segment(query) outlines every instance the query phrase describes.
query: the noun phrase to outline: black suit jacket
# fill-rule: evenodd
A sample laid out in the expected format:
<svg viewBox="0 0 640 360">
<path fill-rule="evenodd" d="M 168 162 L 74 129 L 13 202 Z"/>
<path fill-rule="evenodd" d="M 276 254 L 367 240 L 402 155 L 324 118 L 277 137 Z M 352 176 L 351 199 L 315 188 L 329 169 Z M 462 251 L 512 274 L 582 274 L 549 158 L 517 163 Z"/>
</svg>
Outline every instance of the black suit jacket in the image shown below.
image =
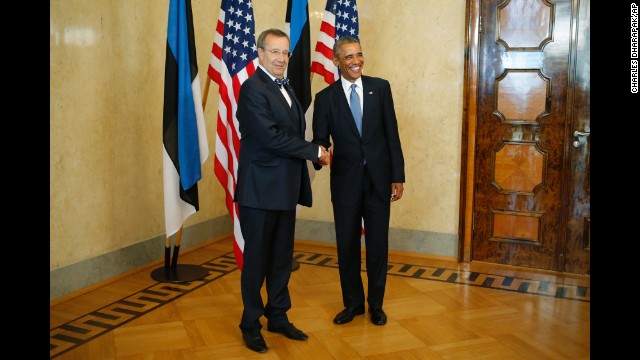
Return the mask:
<svg viewBox="0 0 640 360">
<path fill-rule="evenodd" d="M 311 185 L 306 160 L 317 161 L 319 145 L 305 141 L 304 136 L 306 125 L 302 108 L 295 96 L 292 88 L 288 88 L 292 104 L 291 108 L 277 85 L 259 66 L 252 76 L 242 84 L 239 95 L 238 108 L 236 113 L 241 134 L 237 184 L 234 199 L 240 205 L 267 210 L 294 210 L 297 204 L 311 207 L 312 203 Z"/>
<path fill-rule="evenodd" d="M 359 195 L 354 189 L 362 171 L 362 161 L 366 159 L 369 173 L 379 196 L 384 199 L 391 199 L 391 183 L 405 183 L 404 161 L 390 85 L 387 80 L 368 76 L 362 76 L 363 94 L 362 138 L 359 134 L 341 84 L 341 80 L 335 82 L 316 94 L 314 103 L 313 126 L 313 142 L 330 148 L 330 136 L 333 140 L 333 155 L 331 167 L 331 185 L 332 202 L 344 206 L 350 206 L 356 203 Z"/>
</svg>

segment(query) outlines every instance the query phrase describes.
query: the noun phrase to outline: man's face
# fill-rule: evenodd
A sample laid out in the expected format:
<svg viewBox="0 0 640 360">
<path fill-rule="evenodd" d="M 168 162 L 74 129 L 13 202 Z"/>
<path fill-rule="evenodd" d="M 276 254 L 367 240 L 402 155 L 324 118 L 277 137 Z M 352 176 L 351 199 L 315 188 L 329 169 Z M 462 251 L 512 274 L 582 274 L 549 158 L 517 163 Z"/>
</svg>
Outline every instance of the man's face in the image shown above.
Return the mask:
<svg viewBox="0 0 640 360">
<path fill-rule="evenodd" d="M 284 77 L 284 73 L 288 64 L 289 57 L 281 52 L 288 52 L 290 44 L 286 37 L 277 37 L 269 34 L 265 39 L 264 44 L 264 49 L 258 48 L 259 63 L 265 67 L 270 74 L 276 78 L 280 78 Z M 272 51 L 279 50 L 280 54 L 275 56 L 272 52 Z"/>
<path fill-rule="evenodd" d="M 334 56 L 333 62 L 338 68 L 339 66 L 342 75 L 347 81 L 353 82 L 362 75 L 362 71 L 364 64 L 364 59 L 361 47 L 359 43 L 348 43 L 341 46 L 339 53 L 336 59 Z"/>
</svg>

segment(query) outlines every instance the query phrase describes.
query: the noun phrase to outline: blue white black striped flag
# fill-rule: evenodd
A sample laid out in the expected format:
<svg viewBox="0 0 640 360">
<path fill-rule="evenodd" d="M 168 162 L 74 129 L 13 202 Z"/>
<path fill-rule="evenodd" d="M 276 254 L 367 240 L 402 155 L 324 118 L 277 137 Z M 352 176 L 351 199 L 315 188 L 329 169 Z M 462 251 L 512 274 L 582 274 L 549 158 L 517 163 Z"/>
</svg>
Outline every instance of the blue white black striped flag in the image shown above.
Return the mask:
<svg viewBox="0 0 640 360">
<path fill-rule="evenodd" d="M 169 5 L 165 73 L 164 109 L 163 114 L 163 174 L 166 236 L 169 237 L 178 231 L 188 217 L 199 210 L 198 191 L 197 183 L 201 178 L 201 167 L 207 158 L 209 152 L 202 105 L 193 26 L 191 0 L 171 0 Z"/>
</svg>

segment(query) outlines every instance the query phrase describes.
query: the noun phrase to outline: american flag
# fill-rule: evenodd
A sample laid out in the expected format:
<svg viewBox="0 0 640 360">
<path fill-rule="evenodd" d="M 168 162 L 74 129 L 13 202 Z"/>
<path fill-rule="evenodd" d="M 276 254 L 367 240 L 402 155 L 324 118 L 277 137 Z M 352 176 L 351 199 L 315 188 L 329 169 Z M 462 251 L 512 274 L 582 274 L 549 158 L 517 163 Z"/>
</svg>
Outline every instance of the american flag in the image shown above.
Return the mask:
<svg viewBox="0 0 640 360">
<path fill-rule="evenodd" d="M 226 206 L 233 222 L 234 238 L 234 255 L 239 268 L 242 270 L 244 242 L 239 223 L 237 204 L 233 200 L 235 192 L 240 144 L 240 135 L 238 131 L 238 122 L 235 116 L 240 88 L 243 82 L 253 74 L 258 65 L 258 55 L 255 40 L 255 27 L 251 0 L 222 0 L 212 51 L 212 55 L 208 70 L 209 77 L 219 85 L 219 106 L 218 110 L 214 170 L 216 176 L 226 191 Z"/>
<path fill-rule="evenodd" d="M 333 64 L 333 47 L 336 41 L 343 36 L 350 36 L 359 40 L 359 24 L 356 0 L 327 0 L 327 2 L 323 16 L 319 34 L 315 49 L 315 54 L 311 66 L 311 72 L 316 73 L 322 76 L 327 84 L 331 84 L 339 79 L 340 75 L 339 68 Z M 361 234 L 364 234 L 364 223 L 362 219 Z M 333 152 L 330 148 L 331 160 Z"/>
<path fill-rule="evenodd" d="M 311 65 L 311 72 L 316 73 L 322 76 L 328 85 L 339 79 L 340 74 L 338 69 L 333 63 L 333 46 L 336 40 L 343 36 L 350 36 L 359 40 L 359 29 L 358 12 L 356 4 L 356 0 L 327 0 L 327 4 L 323 16 L 320 31 L 316 45 L 314 59 Z"/>
</svg>

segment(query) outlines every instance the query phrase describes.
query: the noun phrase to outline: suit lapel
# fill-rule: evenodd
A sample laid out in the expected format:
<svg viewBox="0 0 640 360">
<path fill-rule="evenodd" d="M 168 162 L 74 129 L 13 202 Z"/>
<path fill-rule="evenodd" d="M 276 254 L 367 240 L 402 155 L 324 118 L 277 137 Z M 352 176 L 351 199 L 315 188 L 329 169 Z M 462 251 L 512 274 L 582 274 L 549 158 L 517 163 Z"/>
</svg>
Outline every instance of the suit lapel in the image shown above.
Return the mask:
<svg viewBox="0 0 640 360">
<path fill-rule="evenodd" d="M 284 107 L 290 110 L 292 106 L 290 106 L 285 97 L 280 90 L 278 86 L 274 81 L 269 78 L 268 79 L 269 84 L 270 82 L 270 87 L 277 95 Z"/>
<path fill-rule="evenodd" d="M 304 136 L 305 128 L 305 115 L 301 105 L 297 99 L 293 89 L 290 85 L 286 85 L 285 87 L 290 97 L 292 102 L 291 109 L 293 113 L 293 116 L 298 118 L 298 129 L 300 132 L 300 134 Z M 286 98 L 285 101 L 286 103 Z"/>
<path fill-rule="evenodd" d="M 289 92 L 289 96 L 292 102 L 291 107 L 285 97 L 280 90 L 277 84 L 259 67 L 256 71 L 260 71 L 263 79 L 265 82 L 269 90 L 278 98 L 280 102 L 289 114 L 289 118 L 297 129 L 299 133 L 303 133 L 304 129 L 301 126 L 300 117 L 298 114 L 301 107 L 296 98 L 291 90 Z"/>
<path fill-rule="evenodd" d="M 370 103 L 373 99 L 372 95 L 374 90 L 371 90 L 369 79 L 362 75 L 362 85 L 363 89 L 362 94 L 363 108 L 362 115 L 363 113 L 362 124 L 362 135 L 363 137 L 367 128 L 366 124 L 368 119 L 372 117 L 369 114 Z"/>
</svg>

